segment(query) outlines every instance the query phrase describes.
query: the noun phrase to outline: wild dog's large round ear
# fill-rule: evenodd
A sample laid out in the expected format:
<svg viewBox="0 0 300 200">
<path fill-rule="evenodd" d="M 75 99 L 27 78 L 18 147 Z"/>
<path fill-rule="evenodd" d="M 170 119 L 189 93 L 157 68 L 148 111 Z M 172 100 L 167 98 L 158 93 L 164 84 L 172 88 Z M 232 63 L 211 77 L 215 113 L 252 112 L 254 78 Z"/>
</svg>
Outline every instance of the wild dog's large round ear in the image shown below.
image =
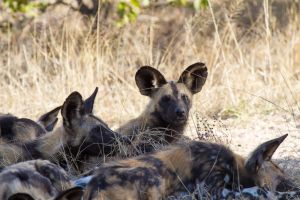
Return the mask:
<svg viewBox="0 0 300 200">
<path fill-rule="evenodd" d="M 93 108 L 94 102 L 98 92 L 98 88 L 97 86 L 91 96 L 84 101 L 84 105 L 85 113 L 89 113 L 88 114 L 93 112 Z"/>
<path fill-rule="evenodd" d="M 7 199 L 10 200 L 33 200 L 35 199 L 28 194 L 24 193 L 17 193 L 15 194 L 14 194 Z"/>
<path fill-rule="evenodd" d="M 190 91 L 194 94 L 200 92 L 202 88 L 206 81 L 208 74 L 207 68 L 204 63 L 203 63 L 197 62 L 199 63 L 195 63 L 186 68 L 181 75 L 178 81 L 178 83 L 184 83 Z"/>
<path fill-rule="evenodd" d="M 60 106 L 42 115 L 38 120 L 39 123 L 44 126 L 45 129 L 49 132 L 53 130 L 58 120 L 57 116 L 61 108 L 61 106 Z"/>
<path fill-rule="evenodd" d="M 57 197 L 53 200 L 81 200 L 83 195 L 83 189 L 80 187 L 75 187 L 73 188 L 72 188 L 63 192 Z"/>
<path fill-rule="evenodd" d="M 256 175 L 263 163 L 263 162 L 271 160 L 272 157 L 275 152 L 279 146 L 284 140 L 288 135 L 289 134 L 286 134 L 282 136 L 266 142 L 258 146 L 252 153 L 246 161 L 245 163 L 245 167 L 247 171 L 251 174 Z"/>
<path fill-rule="evenodd" d="M 76 119 L 79 119 L 83 114 L 84 116 L 84 106 L 83 102 L 82 97 L 79 92 L 74 92 L 70 94 L 65 101 L 61 109 L 61 113 L 63 118 L 63 122 L 64 126 L 69 127 L 67 128 L 72 128 L 72 121 Z"/>
<path fill-rule="evenodd" d="M 156 69 L 152 67 L 148 66 L 143 66 L 136 72 L 135 79 L 137 85 L 141 94 L 147 96 L 152 96 L 153 94 L 158 88 L 167 83 L 167 82 L 162 74 Z"/>
</svg>

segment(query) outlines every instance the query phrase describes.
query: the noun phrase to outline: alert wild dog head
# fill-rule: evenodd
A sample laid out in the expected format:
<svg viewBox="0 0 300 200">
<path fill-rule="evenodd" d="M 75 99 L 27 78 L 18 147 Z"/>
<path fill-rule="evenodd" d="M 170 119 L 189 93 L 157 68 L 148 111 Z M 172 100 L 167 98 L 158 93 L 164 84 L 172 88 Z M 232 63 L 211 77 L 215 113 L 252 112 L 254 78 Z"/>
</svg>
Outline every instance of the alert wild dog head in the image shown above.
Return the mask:
<svg viewBox="0 0 300 200">
<path fill-rule="evenodd" d="M 148 199 L 163 199 L 177 191 L 184 190 L 190 185 L 194 186 L 198 183 L 202 183 L 213 199 L 219 199 L 224 198 L 222 191 L 225 189 L 243 188 L 256 186 L 263 187 L 268 186 L 270 191 L 289 191 L 295 189 L 294 185 L 285 177 L 284 173 L 271 159 L 272 155 L 287 135 L 266 142 L 257 147 L 247 159 L 237 155 L 225 146 L 218 144 L 200 141 L 195 141 L 170 147 L 165 150 L 154 153 L 116 162 L 106 163 L 95 170 L 89 178 L 83 178 L 88 181 L 84 196 L 85 200 L 108 199 L 122 200 L 129 199 L 137 199 L 141 200 Z"/>
<path fill-rule="evenodd" d="M 50 160 L 55 163 L 58 163 L 65 167 L 76 172 L 81 171 L 88 162 L 90 158 L 114 154 L 115 148 L 117 148 L 119 142 L 126 142 L 126 137 L 118 134 L 109 129 L 106 123 L 92 113 L 93 109 L 94 101 L 98 91 L 97 87 L 92 95 L 84 101 L 81 95 L 77 92 L 71 93 L 66 99 L 61 108 L 62 121 L 62 125 L 57 128 L 50 133 L 31 141 L 21 144 L 8 145 L 4 144 L 0 145 L 0 166 L 4 166 L 21 161 L 33 159 L 45 159 Z"/>
<path fill-rule="evenodd" d="M 184 70 L 177 81 L 167 81 L 163 75 L 155 68 L 148 66 L 141 67 L 136 73 L 135 80 L 141 94 L 150 97 L 150 101 L 145 111 L 137 118 L 130 121 L 126 124 L 120 127 L 117 132 L 123 133 L 128 135 L 143 129 L 155 129 L 160 128 L 165 131 L 166 141 L 171 143 L 177 135 L 181 135 L 187 123 L 190 109 L 192 105 L 192 96 L 200 91 L 205 83 L 208 74 L 207 69 L 204 63 L 195 63 Z"/>
<path fill-rule="evenodd" d="M 3 200 L 66 200 L 79 200 L 82 194 L 81 190 L 77 189 L 77 198 L 69 198 L 72 196 L 70 194 L 72 190 L 73 197 L 76 189 L 69 189 L 74 187 L 70 179 L 66 173 L 63 169 L 45 160 L 33 160 L 20 163 L 6 167 L 0 174 L 0 198 Z"/>
<path fill-rule="evenodd" d="M 10 114 L 0 114 L 0 137 L 2 142 L 9 143 L 23 143 L 32 140 L 36 139 L 36 138 L 46 134 L 47 132 L 51 132 L 55 126 L 58 120 L 57 116 L 61 107 L 58 107 L 44 114 L 36 121 L 26 118 L 19 118 Z"/>
</svg>

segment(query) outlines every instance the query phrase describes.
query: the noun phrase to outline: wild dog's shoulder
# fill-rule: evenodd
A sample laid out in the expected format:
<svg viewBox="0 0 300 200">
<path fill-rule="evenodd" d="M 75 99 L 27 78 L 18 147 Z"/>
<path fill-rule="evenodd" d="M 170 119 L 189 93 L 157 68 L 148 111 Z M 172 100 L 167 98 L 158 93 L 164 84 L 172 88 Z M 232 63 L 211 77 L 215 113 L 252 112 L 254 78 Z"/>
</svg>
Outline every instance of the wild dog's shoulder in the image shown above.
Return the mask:
<svg viewBox="0 0 300 200">
<path fill-rule="evenodd" d="M 136 119 L 132 119 L 125 124 L 124 124 L 117 129 L 116 128 L 116 132 L 117 132 L 124 135 L 134 135 L 140 132 L 141 130 L 142 132 L 142 125 L 141 127 L 142 122 L 141 118 L 134 118 Z"/>
<path fill-rule="evenodd" d="M 149 190 L 155 190 L 159 188 L 164 186 L 164 179 L 160 172 L 161 169 L 154 167 L 153 165 L 143 161 L 135 160 L 129 160 L 126 162 L 116 163 L 104 166 L 98 170 L 98 173 L 94 174 L 88 181 L 87 187 L 85 192 L 84 199 L 97 199 L 103 197 L 103 199 L 131 199 L 131 197 L 134 199 L 140 199 L 139 197 L 143 196 L 142 200 L 143 199 L 149 199 Z"/>
<path fill-rule="evenodd" d="M 194 158 L 200 157 L 202 159 L 217 159 L 215 158 L 224 159 L 235 159 L 236 155 L 229 147 L 223 144 L 209 142 L 203 141 L 189 141 L 188 143 L 188 147 L 190 150 Z M 181 146 L 184 145 L 186 144 L 181 144 Z"/>
<path fill-rule="evenodd" d="M 15 116 L 11 114 L 1 114 L 0 117 L 0 135 L 2 139 L 8 143 L 22 143 L 36 139 L 36 138 L 45 134 L 48 132 L 52 131 L 57 122 L 57 116 L 60 109 L 60 107 L 58 107 L 44 114 L 36 121 L 26 118 L 20 118 Z"/>
</svg>

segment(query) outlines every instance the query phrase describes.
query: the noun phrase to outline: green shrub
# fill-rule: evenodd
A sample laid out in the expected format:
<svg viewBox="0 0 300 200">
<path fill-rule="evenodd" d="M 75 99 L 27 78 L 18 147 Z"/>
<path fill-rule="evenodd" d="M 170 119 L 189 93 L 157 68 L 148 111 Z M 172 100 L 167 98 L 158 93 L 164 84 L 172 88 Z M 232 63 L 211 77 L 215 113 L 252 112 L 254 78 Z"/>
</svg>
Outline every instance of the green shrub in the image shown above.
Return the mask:
<svg viewBox="0 0 300 200">
<path fill-rule="evenodd" d="M 35 11 L 39 10 L 43 10 L 45 9 L 47 5 L 46 3 L 38 2 L 34 2 L 27 0 L 3 0 L 4 4 L 4 6 L 10 10 L 10 11 L 15 12 L 20 12 L 25 13 L 31 15 L 35 15 L 38 13 Z"/>
<path fill-rule="evenodd" d="M 143 8 L 146 8 L 150 6 L 150 0 L 120 0 L 117 6 L 117 10 L 119 18 L 118 22 L 116 23 L 120 26 L 121 26 L 127 23 L 134 21 Z M 167 0 L 167 4 L 172 4 L 180 6 L 190 6 L 194 8 L 196 10 L 201 10 L 199 9 L 204 8 L 208 7 L 208 0 L 190 0 L 192 1 L 184 0 Z"/>
</svg>

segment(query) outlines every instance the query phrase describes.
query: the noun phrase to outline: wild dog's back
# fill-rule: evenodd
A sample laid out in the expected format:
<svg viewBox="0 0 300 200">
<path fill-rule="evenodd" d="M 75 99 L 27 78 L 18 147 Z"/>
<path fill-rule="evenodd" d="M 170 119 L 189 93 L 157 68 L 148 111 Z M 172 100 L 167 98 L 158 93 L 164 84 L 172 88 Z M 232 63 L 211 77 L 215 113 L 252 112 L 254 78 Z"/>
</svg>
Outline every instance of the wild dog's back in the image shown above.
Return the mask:
<svg viewBox="0 0 300 200">
<path fill-rule="evenodd" d="M 8 143 L 20 142 L 24 142 L 35 139 L 36 138 L 41 135 L 45 134 L 45 130 L 35 122 L 29 119 L 23 118 L 18 118 L 12 115 L 8 114 L 0 116 L 0 120 L 1 138 Z"/>
<path fill-rule="evenodd" d="M 58 107 L 44 114 L 36 121 L 26 118 L 19 118 L 13 115 L 9 114 L 0 114 L 0 137 L 3 143 L 24 143 L 35 139 L 41 136 L 46 134 L 48 132 L 52 131 L 57 122 L 57 117 L 60 107 Z"/>
<path fill-rule="evenodd" d="M 54 199 L 58 194 L 67 189 L 73 187 L 70 179 L 64 170 L 48 161 L 42 160 L 31 160 L 33 161 L 22 162 L 11 166 L 5 167 L 0 174 L 0 199 L 4 200 L 11 199 L 15 196 L 19 195 L 17 199 L 26 199 L 21 197 L 23 193 L 23 196 L 29 196 L 34 200 L 38 199 L 43 200 Z"/>
<path fill-rule="evenodd" d="M 280 191 L 284 192 L 297 189 L 285 176 L 282 170 L 270 160 L 273 154 L 287 135 L 266 142 L 258 146 L 250 156 L 246 159 L 236 154 L 226 147 L 222 145 L 206 142 L 195 141 L 191 142 L 187 145 L 182 144 L 170 147 L 165 150 L 131 159 L 105 164 L 96 170 L 88 184 L 85 194 L 85 199 L 91 200 L 102 199 L 116 199 L 120 200 L 131 199 L 161 199 L 166 197 L 179 189 L 185 190 L 188 185 L 196 186 L 196 183 L 204 186 L 213 199 L 219 199 L 224 198 L 224 189 L 240 189 L 257 186 L 260 187 L 267 187 L 272 191 Z M 268 180 L 275 180 L 270 185 L 266 184 Z"/>
<path fill-rule="evenodd" d="M 97 172 L 89 183 L 85 195 L 85 199 L 91 200 L 102 199 L 117 199 L 121 200 L 130 199 L 160 199 L 165 198 L 177 190 L 185 187 L 186 185 L 193 184 L 199 179 L 207 181 L 216 185 L 224 185 L 224 178 L 228 172 L 230 176 L 230 166 L 234 166 L 234 155 L 230 150 L 223 146 L 210 144 L 203 142 L 192 142 L 188 144 L 182 144 L 170 147 L 164 150 L 159 152 L 138 157 L 131 159 L 105 164 L 97 170 Z M 219 154 L 220 159 L 216 159 Z"/>
<path fill-rule="evenodd" d="M 154 157 L 156 155 L 149 155 L 135 158 L 106 164 L 98 168 L 94 178 L 89 183 L 84 196 L 84 199 L 89 200 L 104 199 L 102 200 L 109 199 L 121 200 L 130 199 L 160 199 L 164 198 L 165 189 L 170 187 L 168 185 L 176 180 L 176 174 L 170 169 L 167 166 L 162 159 Z"/>
</svg>

